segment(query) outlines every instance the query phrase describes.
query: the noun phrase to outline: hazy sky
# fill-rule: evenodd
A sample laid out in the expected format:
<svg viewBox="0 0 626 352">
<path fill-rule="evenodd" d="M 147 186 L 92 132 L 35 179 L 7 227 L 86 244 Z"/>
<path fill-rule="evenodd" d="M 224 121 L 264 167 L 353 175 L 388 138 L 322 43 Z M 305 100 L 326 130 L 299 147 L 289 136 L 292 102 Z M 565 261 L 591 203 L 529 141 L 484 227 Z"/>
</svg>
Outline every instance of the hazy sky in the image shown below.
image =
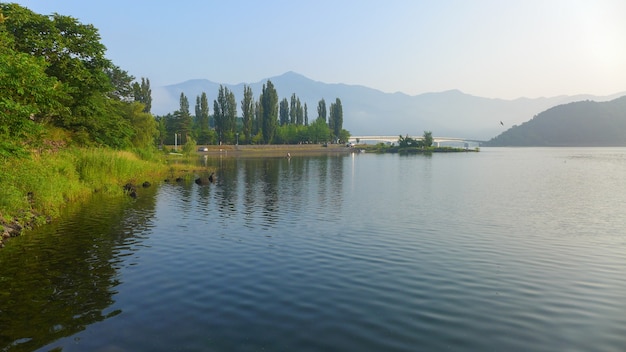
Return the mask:
<svg viewBox="0 0 626 352">
<path fill-rule="evenodd" d="M 474 95 L 495 98 L 539 97 L 585 93 L 603 95 L 626 91 L 626 0 L 521 0 L 517 1 L 485 0 L 433 1 L 401 0 L 317 0 L 313 1 L 201 0 L 196 1 L 118 0 L 21 0 L 16 2 L 40 14 L 58 13 L 72 16 L 99 29 L 109 59 L 133 76 L 149 78 L 153 87 L 200 78 L 222 83 L 254 82 L 290 71 L 295 71 L 317 81 L 363 85 L 387 92 L 403 92 L 411 95 L 455 89 Z"/>
</svg>

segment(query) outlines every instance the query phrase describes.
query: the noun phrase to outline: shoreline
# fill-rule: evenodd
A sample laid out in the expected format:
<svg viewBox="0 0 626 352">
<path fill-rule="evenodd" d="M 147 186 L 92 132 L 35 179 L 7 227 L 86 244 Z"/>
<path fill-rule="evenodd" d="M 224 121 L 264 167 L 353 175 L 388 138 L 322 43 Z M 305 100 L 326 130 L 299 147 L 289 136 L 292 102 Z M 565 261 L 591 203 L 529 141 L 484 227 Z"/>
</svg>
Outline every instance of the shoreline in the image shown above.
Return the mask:
<svg viewBox="0 0 626 352">
<path fill-rule="evenodd" d="M 142 159 L 136 154 L 126 151 L 119 151 L 106 148 L 79 148 L 77 149 L 63 149 L 41 153 L 33 153 L 26 158 L 5 160 L 0 166 L 0 178 L 5 177 L 3 196 L 9 197 L 0 202 L 0 249 L 12 238 L 21 236 L 25 230 L 45 225 L 57 218 L 61 210 L 69 203 L 81 203 L 96 193 L 104 193 L 122 197 L 137 196 L 137 190 L 161 181 L 168 176 L 183 175 L 189 172 L 189 166 L 182 167 L 168 163 L 166 158 L 161 155 L 151 160 Z"/>
<path fill-rule="evenodd" d="M 293 157 L 300 155 L 325 154 L 338 154 L 343 153 L 347 154 L 355 151 L 355 149 L 341 144 L 330 144 L 327 146 L 320 144 L 300 144 L 298 145 L 224 145 L 220 146 L 212 145 L 204 146 L 200 145 L 197 147 L 206 147 L 209 151 L 197 151 L 198 155 L 217 156 L 248 157 L 284 157 L 288 156 Z"/>
<path fill-rule="evenodd" d="M 196 155 L 214 158 L 230 157 L 257 158 L 287 158 L 318 155 L 344 155 L 364 151 L 371 153 L 398 153 L 398 150 L 380 149 L 375 146 L 364 145 L 348 146 L 341 144 L 300 144 L 295 145 L 200 145 L 196 148 L 206 148 L 206 151 L 195 150 Z M 43 214 L 40 210 L 33 208 L 32 203 L 30 208 L 19 211 L 19 217 L 15 214 L 8 219 L 0 219 L 0 248 L 3 248 L 5 244 L 10 238 L 20 236 L 24 230 L 49 222 L 55 217 L 48 214 Z M 185 169 L 176 170 L 166 163 L 158 166 L 151 172 L 144 171 L 134 175 L 133 180 L 128 180 L 119 186 L 119 192 L 127 196 L 133 193 L 124 191 L 124 187 L 132 189 L 140 188 L 138 179 L 142 178 L 151 182 L 158 182 L 158 177 L 168 174 L 172 177 L 176 174 L 189 174 L 191 170 Z M 466 150 L 454 148 L 435 148 L 431 150 L 404 150 L 399 153 L 419 153 L 474 152 L 479 150 Z M 172 146 L 166 146 L 173 151 L 171 154 L 183 156 L 175 151 Z M 91 192 L 98 192 L 99 185 Z M 172 157 L 165 155 L 166 160 Z"/>
</svg>

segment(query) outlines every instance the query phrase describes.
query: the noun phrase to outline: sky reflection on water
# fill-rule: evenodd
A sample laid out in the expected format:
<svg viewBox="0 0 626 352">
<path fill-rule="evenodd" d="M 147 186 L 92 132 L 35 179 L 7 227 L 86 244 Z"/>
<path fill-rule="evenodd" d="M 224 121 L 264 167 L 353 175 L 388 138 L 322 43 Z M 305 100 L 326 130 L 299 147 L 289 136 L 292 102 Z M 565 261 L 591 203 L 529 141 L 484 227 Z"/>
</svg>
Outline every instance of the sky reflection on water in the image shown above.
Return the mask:
<svg viewBox="0 0 626 352">
<path fill-rule="evenodd" d="M 626 174 L 626 148 L 597 148 L 509 149 L 487 148 L 483 152 L 426 156 L 364 155 L 261 159 L 221 159 L 217 183 L 206 186 L 189 183 L 160 185 L 132 202 L 88 208 L 78 216 L 23 239 L 0 258 L 11 258 L 12 270 L 5 260 L 0 276 L 5 282 L 12 272 L 27 277 L 45 270 L 27 265 L 32 256 L 16 255 L 23 248 L 59 255 L 60 269 L 49 277 L 65 276 L 72 287 L 93 287 L 78 296 L 98 301 L 85 306 L 66 299 L 74 320 L 90 311 L 97 314 L 76 329 L 54 329 L 68 324 L 56 313 L 47 315 L 44 306 L 21 301 L 19 314 L 8 304 L 1 307 L 4 319 L 4 345 L 30 336 L 34 339 L 6 350 L 63 347 L 63 351 L 96 350 L 256 350 L 342 351 L 482 350 L 617 350 L 626 345 L 626 284 L 623 279 L 626 262 L 626 227 L 620 207 L 606 205 L 626 203 L 619 174 Z M 11 300 L 20 284 L 22 292 L 44 290 L 25 280 L 12 280 Z M 27 330 L 25 317 L 38 315 L 37 328 Z M 91 285 L 95 273 L 102 273 L 102 284 Z M 100 255 L 87 255 L 87 248 L 99 248 Z M 64 239 L 58 245 L 50 237 Z"/>
</svg>

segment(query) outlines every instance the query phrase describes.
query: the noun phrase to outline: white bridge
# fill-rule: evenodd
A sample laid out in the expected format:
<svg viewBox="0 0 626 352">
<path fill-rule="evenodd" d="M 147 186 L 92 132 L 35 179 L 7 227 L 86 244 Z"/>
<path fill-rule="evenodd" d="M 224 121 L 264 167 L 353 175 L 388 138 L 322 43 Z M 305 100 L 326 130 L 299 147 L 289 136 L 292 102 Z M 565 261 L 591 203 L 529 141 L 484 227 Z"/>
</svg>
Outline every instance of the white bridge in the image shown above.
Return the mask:
<svg viewBox="0 0 626 352">
<path fill-rule="evenodd" d="M 468 139 L 455 137 L 433 137 L 433 146 L 452 146 L 475 147 L 479 146 L 482 141 Z M 367 143 L 365 144 L 374 143 L 397 143 L 399 139 L 399 135 L 394 136 L 352 136 L 349 138 L 349 142 L 356 143 Z M 415 137 L 410 137 L 416 140 L 422 140 L 424 136 L 417 136 Z"/>
</svg>

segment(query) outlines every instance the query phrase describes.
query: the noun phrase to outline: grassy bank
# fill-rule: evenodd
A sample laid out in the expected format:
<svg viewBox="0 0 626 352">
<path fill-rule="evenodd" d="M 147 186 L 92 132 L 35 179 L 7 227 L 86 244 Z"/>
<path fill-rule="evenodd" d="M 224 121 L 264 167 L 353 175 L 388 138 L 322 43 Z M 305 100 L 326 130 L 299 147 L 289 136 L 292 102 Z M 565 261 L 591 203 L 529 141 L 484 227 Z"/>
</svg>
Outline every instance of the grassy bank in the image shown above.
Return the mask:
<svg viewBox="0 0 626 352">
<path fill-rule="evenodd" d="M 83 201 L 95 192 L 124 195 L 123 185 L 128 183 L 139 184 L 145 181 L 153 182 L 161 180 L 176 171 L 161 156 L 155 156 L 148 160 L 144 160 L 132 152 L 98 148 L 70 148 L 51 153 L 35 153 L 26 158 L 14 159 L 0 161 L 0 235 L 8 229 L 12 236 L 18 234 L 20 228 L 41 224 L 57 216 L 64 205 Z"/>
<path fill-rule="evenodd" d="M 341 145 L 284 145 L 238 146 L 227 146 L 210 146 L 207 152 L 193 152 L 188 156 L 162 154 L 148 155 L 102 148 L 60 148 L 55 151 L 36 152 L 24 158 L 0 160 L 0 247 L 2 243 L 2 236 L 19 235 L 22 229 L 46 223 L 51 219 L 58 217 L 64 206 L 70 203 L 79 203 L 88 199 L 95 192 L 124 196 L 124 185 L 129 183 L 140 185 L 145 181 L 152 183 L 167 179 L 185 175 L 189 177 L 214 170 L 196 170 L 195 158 L 202 154 L 212 157 L 273 157 L 284 156 L 288 153 L 293 156 L 321 153 L 347 153 L 351 149 Z"/>
</svg>

